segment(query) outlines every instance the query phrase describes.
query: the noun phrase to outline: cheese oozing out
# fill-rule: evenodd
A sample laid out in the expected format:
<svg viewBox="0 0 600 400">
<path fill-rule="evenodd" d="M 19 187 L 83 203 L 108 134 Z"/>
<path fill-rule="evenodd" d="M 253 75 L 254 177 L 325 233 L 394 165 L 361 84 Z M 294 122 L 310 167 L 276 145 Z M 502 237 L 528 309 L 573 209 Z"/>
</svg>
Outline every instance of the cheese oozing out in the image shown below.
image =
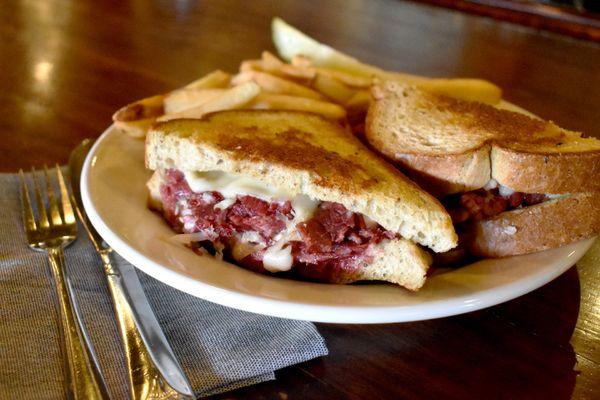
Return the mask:
<svg viewBox="0 0 600 400">
<path fill-rule="evenodd" d="M 273 238 L 274 243 L 270 246 L 263 244 L 257 232 L 246 232 L 237 235 L 232 251 L 233 258 L 238 261 L 250 254 L 264 249 L 263 260 L 263 267 L 270 272 L 288 271 L 292 267 L 293 259 L 289 242 L 298 239 L 298 234 L 295 228 L 297 224 L 310 219 L 320 202 L 302 194 L 293 195 L 254 179 L 245 176 L 233 174 L 222 171 L 183 171 L 186 180 L 192 191 L 198 193 L 208 191 L 217 191 L 225 198 L 216 204 L 216 208 L 225 209 L 234 204 L 238 195 L 246 195 L 255 197 L 268 202 L 285 201 L 290 201 L 292 205 L 294 216 L 292 220 L 286 220 L 286 228 Z"/>
<path fill-rule="evenodd" d="M 192 191 L 198 193 L 208 191 L 217 191 L 221 193 L 225 199 L 231 198 L 235 199 L 236 195 L 247 195 L 259 198 L 263 200 L 268 201 L 288 199 L 289 195 L 285 192 L 269 186 L 261 182 L 245 176 L 233 174 L 222 171 L 183 171 L 186 180 Z"/>
<path fill-rule="evenodd" d="M 501 196 L 508 196 L 512 195 L 515 191 L 512 189 L 506 186 L 499 184 L 496 180 L 492 178 L 486 184 L 483 188 L 485 190 L 490 190 L 495 189 L 497 188 Z"/>
</svg>

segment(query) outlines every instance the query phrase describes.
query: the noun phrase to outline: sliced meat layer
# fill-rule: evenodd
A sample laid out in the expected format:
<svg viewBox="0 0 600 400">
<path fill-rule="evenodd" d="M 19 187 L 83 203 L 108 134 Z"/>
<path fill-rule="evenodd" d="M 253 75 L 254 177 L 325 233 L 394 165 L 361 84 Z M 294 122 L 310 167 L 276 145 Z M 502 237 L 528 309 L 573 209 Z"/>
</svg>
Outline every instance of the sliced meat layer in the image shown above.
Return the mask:
<svg viewBox="0 0 600 400">
<path fill-rule="evenodd" d="M 336 281 L 335 277 L 356 269 L 370 261 L 371 248 L 385 239 L 393 239 L 396 235 L 361 215 L 350 211 L 339 203 L 321 202 L 312 215 L 301 221 L 297 221 L 291 201 L 270 202 L 251 196 L 239 195 L 234 199 L 225 199 L 219 191 L 193 192 L 181 171 L 170 169 L 165 172 L 165 179 L 160 189 L 164 216 L 173 228 L 180 233 L 200 233 L 214 249 L 219 245 L 225 246 L 226 254 L 232 255 L 244 267 L 259 272 L 274 271 L 265 264 L 265 257 L 273 257 L 273 250 L 289 254 L 294 273 L 308 279 L 328 282 Z M 246 253 L 239 253 L 240 246 L 247 249 Z M 285 254 L 277 253 L 276 257 L 285 257 Z"/>
<path fill-rule="evenodd" d="M 519 208 L 538 204 L 549 199 L 547 195 L 534 193 L 535 194 L 509 191 L 507 192 L 497 188 L 491 189 L 481 189 L 453 195 L 447 197 L 442 200 L 442 203 L 446 208 L 452 218 L 454 224 L 458 224 L 470 221 L 478 221 L 495 216 L 503 212 Z"/>
</svg>

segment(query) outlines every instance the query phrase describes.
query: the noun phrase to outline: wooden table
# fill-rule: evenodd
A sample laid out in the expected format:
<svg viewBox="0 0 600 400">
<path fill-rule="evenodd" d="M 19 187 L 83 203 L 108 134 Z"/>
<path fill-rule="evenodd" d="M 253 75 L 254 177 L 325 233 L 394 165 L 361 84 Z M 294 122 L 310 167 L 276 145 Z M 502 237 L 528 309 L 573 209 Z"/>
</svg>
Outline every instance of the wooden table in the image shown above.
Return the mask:
<svg viewBox="0 0 600 400">
<path fill-rule="evenodd" d="M 271 49 L 269 25 L 271 17 L 277 15 L 322 40 L 360 58 L 386 68 L 427 75 L 483 77 L 505 88 L 505 98 L 566 127 L 596 135 L 600 134 L 600 45 L 414 3 L 387 1 L 286 2 L 96 1 L 39 0 L 6 2 L 2 5 L 0 31 L 0 170 L 8 172 L 34 165 L 65 163 L 69 152 L 82 138 L 98 136 L 110 123 L 112 111 L 133 100 L 172 89 L 216 68 L 234 71 L 242 59 L 257 57 L 263 49 Z M 579 264 L 546 286 L 520 298 L 492 308 L 452 318 L 402 324 L 360 326 L 317 324 L 330 349 L 330 356 L 278 371 L 277 380 L 222 395 L 217 398 L 312 399 L 371 398 L 528 398 L 600 398 L 600 249 L 598 242 Z"/>
</svg>

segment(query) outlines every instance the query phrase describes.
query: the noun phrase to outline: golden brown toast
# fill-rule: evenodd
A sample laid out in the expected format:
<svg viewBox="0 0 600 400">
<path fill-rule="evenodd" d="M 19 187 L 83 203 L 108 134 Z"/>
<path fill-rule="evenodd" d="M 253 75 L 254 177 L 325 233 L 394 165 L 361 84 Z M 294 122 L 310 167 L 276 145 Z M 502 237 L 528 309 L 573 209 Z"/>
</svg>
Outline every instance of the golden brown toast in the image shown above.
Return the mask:
<svg viewBox="0 0 600 400">
<path fill-rule="evenodd" d="M 557 194 L 600 190 L 600 140 L 593 138 L 583 138 L 580 133 L 562 129 L 553 123 L 515 112 L 480 103 L 456 99 L 425 91 L 413 86 L 388 81 L 376 85 L 372 91 L 373 100 L 367 116 L 366 137 L 372 146 L 395 162 L 421 185 L 438 196 L 480 188 L 493 178 L 501 184 L 520 192 Z"/>
</svg>

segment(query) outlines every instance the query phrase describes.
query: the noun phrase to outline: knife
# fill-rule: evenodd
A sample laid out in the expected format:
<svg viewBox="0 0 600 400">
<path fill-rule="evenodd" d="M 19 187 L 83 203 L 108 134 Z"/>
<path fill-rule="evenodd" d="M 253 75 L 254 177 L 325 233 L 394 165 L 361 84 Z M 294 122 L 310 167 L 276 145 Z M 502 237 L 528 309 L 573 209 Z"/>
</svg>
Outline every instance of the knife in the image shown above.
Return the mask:
<svg viewBox="0 0 600 400">
<path fill-rule="evenodd" d="M 85 139 L 74 149 L 69 158 L 69 168 L 75 207 L 81 221 L 102 261 L 118 322 L 118 326 L 126 356 L 130 392 L 134 400 L 157 399 L 195 399 L 193 390 L 170 346 L 149 304 L 133 266 L 129 264 L 117 265 L 111 262 L 111 249 L 94 228 L 87 217 L 82 202 L 80 187 L 81 172 L 85 158 L 93 143 L 91 139 Z"/>
</svg>

